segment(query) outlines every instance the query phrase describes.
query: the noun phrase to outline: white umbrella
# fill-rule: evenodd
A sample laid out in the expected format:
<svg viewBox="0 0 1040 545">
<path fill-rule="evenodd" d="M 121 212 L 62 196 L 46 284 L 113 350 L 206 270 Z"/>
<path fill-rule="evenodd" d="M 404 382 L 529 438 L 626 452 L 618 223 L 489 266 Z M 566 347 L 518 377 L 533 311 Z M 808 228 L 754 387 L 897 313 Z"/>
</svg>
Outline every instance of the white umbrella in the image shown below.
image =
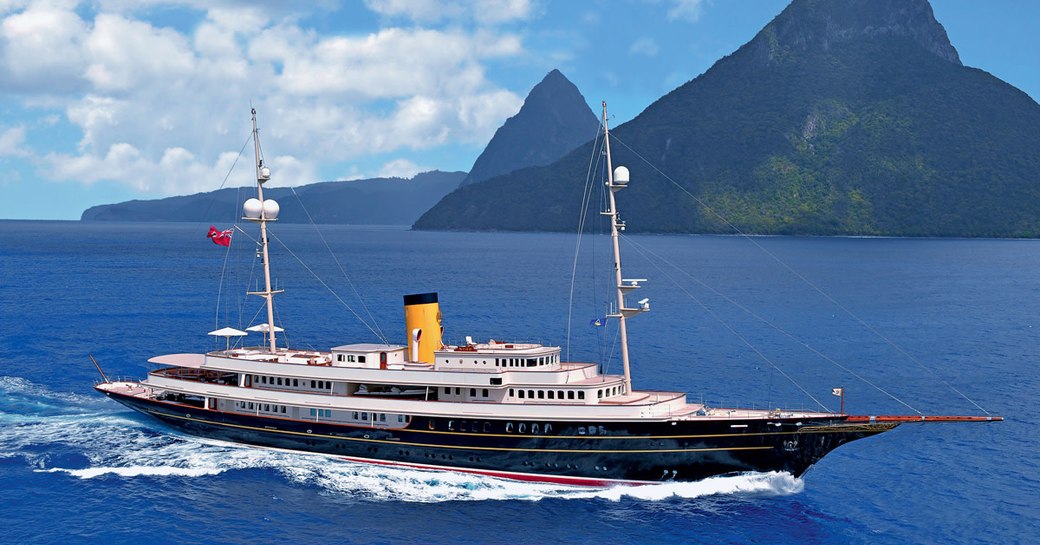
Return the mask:
<svg viewBox="0 0 1040 545">
<path fill-rule="evenodd" d="M 247 331 L 258 332 L 262 332 L 264 335 L 264 343 L 266 344 L 268 336 L 270 333 L 270 327 L 268 323 L 262 323 L 247 328 Z M 273 332 L 282 332 L 285 330 L 278 326 L 274 326 Z"/>
<path fill-rule="evenodd" d="M 245 336 L 249 333 L 240 330 L 229 327 L 226 327 L 207 333 L 212 336 L 222 336 L 226 338 L 227 343 L 227 350 L 230 346 L 230 337 L 236 336 Z"/>
<path fill-rule="evenodd" d="M 253 326 L 249 327 L 248 326 L 247 331 L 256 332 L 268 333 L 270 329 L 270 324 L 264 323 Z M 282 332 L 285 330 L 278 326 L 274 326 L 274 332 Z"/>
</svg>

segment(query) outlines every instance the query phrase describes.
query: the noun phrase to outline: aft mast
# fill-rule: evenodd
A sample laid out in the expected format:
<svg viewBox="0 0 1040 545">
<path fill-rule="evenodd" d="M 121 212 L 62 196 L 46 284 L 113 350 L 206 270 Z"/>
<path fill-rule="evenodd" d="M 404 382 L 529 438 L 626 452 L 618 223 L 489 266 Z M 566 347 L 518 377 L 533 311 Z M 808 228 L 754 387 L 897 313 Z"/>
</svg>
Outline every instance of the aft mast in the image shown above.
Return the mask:
<svg viewBox="0 0 1040 545">
<path fill-rule="evenodd" d="M 270 221 L 276 221 L 279 210 L 279 206 L 275 200 L 264 200 L 263 191 L 263 184 L 271 178 L 270 169 L 264 165 L 261 156 L 256 117 L 256 111 L 254 107 L 251 111 L 252 117 L 252 126 L 256 164 L 257 192 L 257 199 L 248 199 L 244 205 L 244 219 L 259 223 L 261 235 L 260 242 L 265 281 L 265 291 L 251 292 L 248 293 L 266 298 L 267 318 L 267 331 L 271 353 L 276 353 L 276 327 L 274 323 L 273 296 L 284 290 L 272 290 L 269 261 L 268 240 L 266 223 Z"/>
<path fill-rule="evenodd" d="M 616 171 L 613 169 L 610 149 L 609 132 L 606 101 L 602 101 L 604 139 L 607 163 L 609 198 L 610 209 L 602 214 L 611 217 L 611 232 L 617 293 L 617 312 L 608 316 L 619 319 L 619 333 L 621 344 L 621 353 L 624 376 L 624 387 L 626 394 L 632 391 L 631 377 L 626 325 L 626 318 L 650 310 L 648 299 L 643 299 L 638 302 L 639 308 L 628 308 L 625 304 L 625 292 L 638 288 L 645 279 L 623 279 L 621 269 L 621 262 L 619 246 L 619 230 L 624 230 L 625 224 L 620 218 L 617 209 L 614 194 L 627 186 L 629 179 L 629 170 L 623 166 L 619 166 Z"/>
</svg>

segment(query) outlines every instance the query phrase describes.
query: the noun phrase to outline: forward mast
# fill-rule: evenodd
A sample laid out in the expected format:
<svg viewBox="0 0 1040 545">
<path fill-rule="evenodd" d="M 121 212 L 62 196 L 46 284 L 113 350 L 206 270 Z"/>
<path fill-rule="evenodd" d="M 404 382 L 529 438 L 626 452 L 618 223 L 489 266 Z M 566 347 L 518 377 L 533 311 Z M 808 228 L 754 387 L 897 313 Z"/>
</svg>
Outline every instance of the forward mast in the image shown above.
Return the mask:
<svg viewBox="0 0 1040 545">
<path fill-rule="evenodd" d="M 272 221 L 276 221 L 279 210 L 279 206 L 275 200 L 264 200 L 263 189 L 263 184 L 270 180 L 271 174 L 270 169 L 264 165 L 261 155 L 255 109 L 251 109 L 257 185 L 257 199 L 248 199 L 243 206 L 245 220 L 256 222 L 260 225 L 260 251 L 262 258 L 265 282 L 265 291 L 247 292 L 252 295 L 257 295 L 266 299 L 267 321 L 267 334 L 270 353 L 276 353 L 276 327 L 274 321 L 273 298 L 275 294 L 280 293 L 285 290 L 273 290 L 271 280 L 269 261 L 268 237 L 266 223 Z"/>
<path fill-rule="evenodd" d="M 617 310 L 607 316 L 618 319 L 624 379 L 624 393 L 632 393 L 632 386 L 626 324 L 627 318 L 649 310 L 649 299 L 643 299 L 638 302 L 639 307 L 631 308 L 627 307 L 625 301 L 626 292 L 639 288 L 640 281 L 645 283 L 646 279 L 624 279 L 622 275 L 619 242 L 619 231 L 625 230 L 625 223 L 620 219 L 615 200 L 615 193 L 626 187 L 630 180 L 628 168 L 621 166 L 613 170 L 610 146 L 607 110 L 606 102 L 602 101 L 602 117 L 608 177 L 606 185 L 609 190 L 609 199 L 610 209 L 601 213 L 610 217 L 616 287 L 617 291 Z"/>
</svg>

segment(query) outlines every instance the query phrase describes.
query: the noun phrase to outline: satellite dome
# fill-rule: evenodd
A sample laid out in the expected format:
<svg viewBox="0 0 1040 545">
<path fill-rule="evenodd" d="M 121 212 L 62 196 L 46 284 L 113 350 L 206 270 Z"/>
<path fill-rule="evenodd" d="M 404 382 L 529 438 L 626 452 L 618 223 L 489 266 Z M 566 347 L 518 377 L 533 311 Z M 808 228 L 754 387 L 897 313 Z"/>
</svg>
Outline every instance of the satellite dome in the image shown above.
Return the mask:
<svg viewBox="0 0 1040 545">
<path fill-rule="evenodd" d="M 616 185 L 626 185 L 630 182 L 630 177 L 629 170 L 624 166 L 619 166 L 614 169 L 613 183 Z"/>
<path fill-rule="evenodd" d="M 265 219 L 272 220 L 276 220 L 280 211 L 280 206 L 275 200 L 269 199 L 263 202 L 263 211 Z"/>
<path fill-rule="evenodd" d="M 244 216 L 248 219 L 259 219 L 263 208 L 262 202 L 255 198 L 251 198 L 244 202 L 243 208 Z"/>
</svg>

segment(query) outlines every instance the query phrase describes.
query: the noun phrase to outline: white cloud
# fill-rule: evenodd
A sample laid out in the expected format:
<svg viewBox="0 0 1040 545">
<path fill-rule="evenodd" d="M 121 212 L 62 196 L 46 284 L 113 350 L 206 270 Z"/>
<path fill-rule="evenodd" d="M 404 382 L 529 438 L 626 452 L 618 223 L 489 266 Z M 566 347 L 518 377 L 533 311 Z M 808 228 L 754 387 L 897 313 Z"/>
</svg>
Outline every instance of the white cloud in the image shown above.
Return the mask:
<svg viewBox="0 0 1040 545">
<path fill-rule="evenodd" d="M 58 113 L 81 133 L 76 150 L 27 149 L 23 132 L 0 132 L 0 150 L 22 150 L 38 158 L 45 177 L 88 184 L 103 180 L 117 181 L 142 192 L 164 195 L 209 190 L 220 185 L 249 132 L 248 108 L 252 104 L 259 110 L 262 144 L 278 156 L 267 161 L 275 172 L 272 186 L 316 182 L 320 165 L 412 149 L 428 149 L 447 144 L 486 142 L 504 120 L 518 111 L 523 98 L 490 82 L 485 74 L 485 62 L 525 55 L 521 37 L 502 30 L 386 28 L 367 34 L 319 35 L 289 15 L 267 16 L 262 9 L 225 1 L 212 8 L 188 32 L 154 25 L 134 14 L 150 7 L 112 0 L 96 4 L 82 16 L 70 6 L 46 2 L 10 8 L 0 19 L 0 92 L 24 92 L 22 103 L 40 110 L 40 123 Z M 480 23 L 526 18 L 531 10 L 527 1 L 505 1 L 491 4 L 473 3 L 469 20 Z M 415 174 L 418 167 L 397 161 L 386 164 L 396 175 Z M 406 8 L 379 2 L 389 15 Z M 239 160 L 238 169 L 253 162 L 248 156 Z M 405 7 L 421 12 L 423 1 Z M 228 184 L 249 183 L 246 175 Z"/>
<path fill-rule="evenodd" d="M 656 56 L 659 52 L 659 48 L 657 44 L 653 39 L 644 37 L 637 40 L 632 44 L 629 50 L 630 54 L 635 54 L 644 55 L 650 57 Z"/>
<path fill-rule="evenodd" d="M 5 129 L 0 126 L 0 157 L 26 157 L 31 154 L 25 146 L 25 127 L 19 126 Z"/>
<path fill-rule="evenodd" d="M 703 0 L 672 0 L 673 4 L 667 14 L 668 19 L 672 21 L 684 21 L 694 23 L 699 20 L 702 10 Z"/>
<path fill-rule="evenodd" d="M 383 165 L 378 174 L 378 177 L 393 177 L 409 179 L 413 177 L 418 173 L 430 170 L 429 168 L 424 168 L 407 159 L 400 158 L 391 161 Z"/>
<path fill-rule="evenodd" d="M 0 91 L 8 90 L 18 92 L 67 92 L 82 88 L 83 82 L 84 51 L 82 42 L 88 26 L 72 11 L 44 3 L 7 16 L 0 24 Z"/>
<path fill-rule="evenodd" d="M 461 1 L 439 0 L 366 0 L 366 4 L 370 10 L 387 17 L 400 17 L 409 19 L 419 23 L 437 23 L 443 21 L 472 20 L 481 24 L 493 25 L 528 18 L 533 12 L 532 6 L 529 0 L 465 0 Z"/>
</svg>

